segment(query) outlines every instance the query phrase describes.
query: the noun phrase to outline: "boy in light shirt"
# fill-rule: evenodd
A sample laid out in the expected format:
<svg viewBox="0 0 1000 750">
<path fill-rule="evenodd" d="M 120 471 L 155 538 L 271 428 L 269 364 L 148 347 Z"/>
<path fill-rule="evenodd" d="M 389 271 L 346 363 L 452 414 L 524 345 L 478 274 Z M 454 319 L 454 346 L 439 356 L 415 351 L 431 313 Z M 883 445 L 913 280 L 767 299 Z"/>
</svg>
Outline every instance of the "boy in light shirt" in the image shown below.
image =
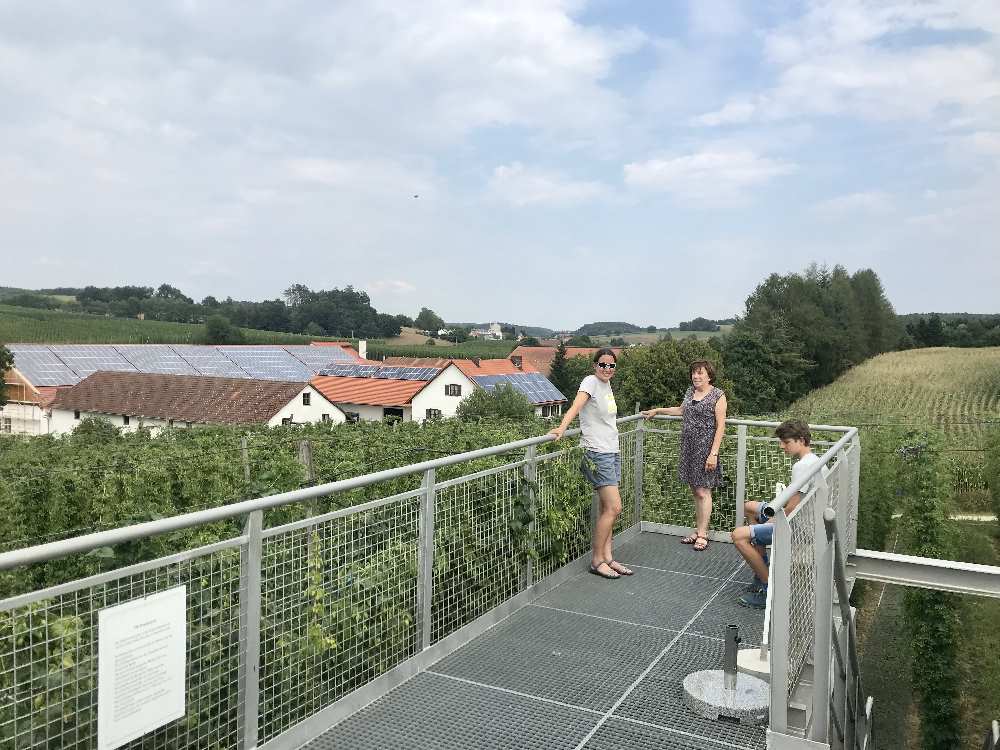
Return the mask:
<svg viewBox="0 0 1000 750">
<path fill-rule="evenodd" d="M 737 527 L 732 533 L 733 542 L 739 552 L 754 572 L 755 585 L 739 597 L 739 604 L 755 609 L 764 609 L 766 605 L 768 578 L 768 565 L 765 548 L 773 542 L 773 521 L 762 513 L 764 503 L 760 501 L 747 501 L 744 506 L 749 525 Z M 792 469 L 792 483 L 806 474 L 810 466 L 820 459 L 810 450 L 811 436 L 807 423 L 798 420 L 787 420 L 777 427 L 775 432 L 785 453 L 795 459 Z M 789 501 L 784 510 L 786 514 L 790 514 L 810 490 L 811 482 L 807 482 Z"/>
</svg>

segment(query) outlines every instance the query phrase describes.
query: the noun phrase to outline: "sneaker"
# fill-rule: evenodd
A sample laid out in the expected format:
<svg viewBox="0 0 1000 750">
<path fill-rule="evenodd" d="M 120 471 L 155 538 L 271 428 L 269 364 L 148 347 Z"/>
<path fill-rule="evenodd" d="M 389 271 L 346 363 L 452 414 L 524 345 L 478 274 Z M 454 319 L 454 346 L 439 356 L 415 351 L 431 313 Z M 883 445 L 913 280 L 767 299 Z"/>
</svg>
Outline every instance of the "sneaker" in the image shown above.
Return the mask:
<svg viewBox="0 0 1000 750">
<path fill-rule="evenodd" d="M 757 592 L 764 588 L 764 584 L 755 573 L 752 580 L 744 589 L 744 591 L 752 593 Z"/>
<path fill-rule="evenodd" d="M 755 592 L 749 592 L 745 593 L 739 597 L 738 602 L 741 605 L 753 609 L 762 610 L 766 608 L 767 590 L 765 587 Z"/>
</svg>

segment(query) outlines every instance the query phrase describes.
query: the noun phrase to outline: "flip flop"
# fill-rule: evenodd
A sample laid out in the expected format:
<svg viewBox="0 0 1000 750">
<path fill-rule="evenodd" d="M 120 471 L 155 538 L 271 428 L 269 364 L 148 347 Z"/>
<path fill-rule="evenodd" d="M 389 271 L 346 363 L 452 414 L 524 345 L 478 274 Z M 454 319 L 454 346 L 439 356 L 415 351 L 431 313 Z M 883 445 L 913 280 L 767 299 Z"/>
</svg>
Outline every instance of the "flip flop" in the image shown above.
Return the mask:
<svg viewBox="0 0 1000 750">
<path fill-rule="evenodd" d="M 607 561 L 600 561 L 596 566 L 591 563 L 589 570 L 590 573 L 606 579 L 614 580 L 621 577 L 610 565 Z M 605 574 L 600 571 L 601 565 L 607 565 L 609 569 L 615 574 L 613 575 Z"/>
<path fill-rule="evenodd" d="M 698 537 L 697 533 L 693 533 L 680 539 L 680 542 L 683 544 L 694 545 Z"/>
<path fill-rule="evenodd" d="M 610 568 L 622 576 L 631 576 L 635 572 L 628 568 L 621 563 L 614 560 L 608 561 L 608 567 Z"/>
</svg>

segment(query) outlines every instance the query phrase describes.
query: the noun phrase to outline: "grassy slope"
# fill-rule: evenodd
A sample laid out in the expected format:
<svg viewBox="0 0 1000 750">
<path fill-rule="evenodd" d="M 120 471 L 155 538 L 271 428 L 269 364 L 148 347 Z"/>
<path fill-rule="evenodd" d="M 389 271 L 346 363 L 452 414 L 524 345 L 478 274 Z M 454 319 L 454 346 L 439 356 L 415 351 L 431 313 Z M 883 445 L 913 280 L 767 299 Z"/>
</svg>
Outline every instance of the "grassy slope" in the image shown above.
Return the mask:
<svg viewBox="0 0 1000 750">
<path fill-rule="evenodd" d="M 79 313 L 70 313 L 0 305 L 0 343 L 199 343 L 205 327 L 198 324 L 191 324 L 109 318 Z M 308 343 L 316 337 L 250 329 L 243 329 L 248 343 Z"/>
</svg>

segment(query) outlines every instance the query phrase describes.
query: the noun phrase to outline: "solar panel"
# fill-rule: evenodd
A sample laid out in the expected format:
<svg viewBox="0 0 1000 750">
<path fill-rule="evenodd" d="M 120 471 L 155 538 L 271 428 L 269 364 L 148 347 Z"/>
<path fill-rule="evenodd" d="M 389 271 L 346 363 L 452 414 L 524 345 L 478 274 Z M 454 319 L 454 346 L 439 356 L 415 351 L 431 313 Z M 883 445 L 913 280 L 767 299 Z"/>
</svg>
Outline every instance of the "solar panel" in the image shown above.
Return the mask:
<svg viewBox="0 0 1000 750">
<path fill-rule="evenodd" d="M 248 379 L 249 375 L 223 353 L 213 346 L 201 345 L 171 345 L 171 349 L 193 369 L 196 375 Z"/>
<path fill-rule="evenodd" d="M 240 367 L 251 379 L 289 381 L 309 381 L 313 376 L 313 372 L 281 347 L 233 347 L 221 346 L 217 349 L 222 352 Z"/>
<path fill-rule="evenodd" d="M 437 368 L 417 367 L 394 367 L 383 367 L 373 376 L 382 379 L 397 379 L 406 380 L 427 381 L 433 379 L 439 371 Z"/>
<path fill-rule="evenodd" d="M 122 356 L 113 345 L 58 345 L 49 349 L 82 379 L 97 371 L 137 372 L 137 369 Z"/>
<path fill-rule="evenodd" d="M 355 363 L 354 357 L 342 348 L 337 346 L 328 346 L 290 345 L 283 347 L 286 351 L 308 368 L 315 374 L 330 366 L 341 363 Z"/>
<path fill-rule="evenodd" d="M 379 369 L 379 365 L 366 365 L 354 363 L 356 364 L 337 364 L 331 365 L 320 370 L 319 374 L 326 376 L 353 377 L 372 377 Z"/>
<path fill-rule="evenodd" d="M 117 345 L 116 350 L 141 373 L 192 375 L 199 375 L 199 371 L 183 358 L 171 346 L 162 345 Z"/>
<path fill-rule="evenodd" d="M 50 351 L 49 347 L 41 345 L 11 345 L 7 347 L 14 357 L 14 365 L 34 386 L 56 386 L 76 384 L 81 378 L 60 359 Z"/>
<path fill-rule="evenodd" d="M 527 397 L 531 403 L 535 404 L 553 401 L 561 401 L 566 399 L 544 376 L 538 373 L 521 373 L 517 374 L 480 376 L 474 376 L 473 380 L 487 391 L 492 392 L 499 383 L 506 383 Z"/>
</svg>

